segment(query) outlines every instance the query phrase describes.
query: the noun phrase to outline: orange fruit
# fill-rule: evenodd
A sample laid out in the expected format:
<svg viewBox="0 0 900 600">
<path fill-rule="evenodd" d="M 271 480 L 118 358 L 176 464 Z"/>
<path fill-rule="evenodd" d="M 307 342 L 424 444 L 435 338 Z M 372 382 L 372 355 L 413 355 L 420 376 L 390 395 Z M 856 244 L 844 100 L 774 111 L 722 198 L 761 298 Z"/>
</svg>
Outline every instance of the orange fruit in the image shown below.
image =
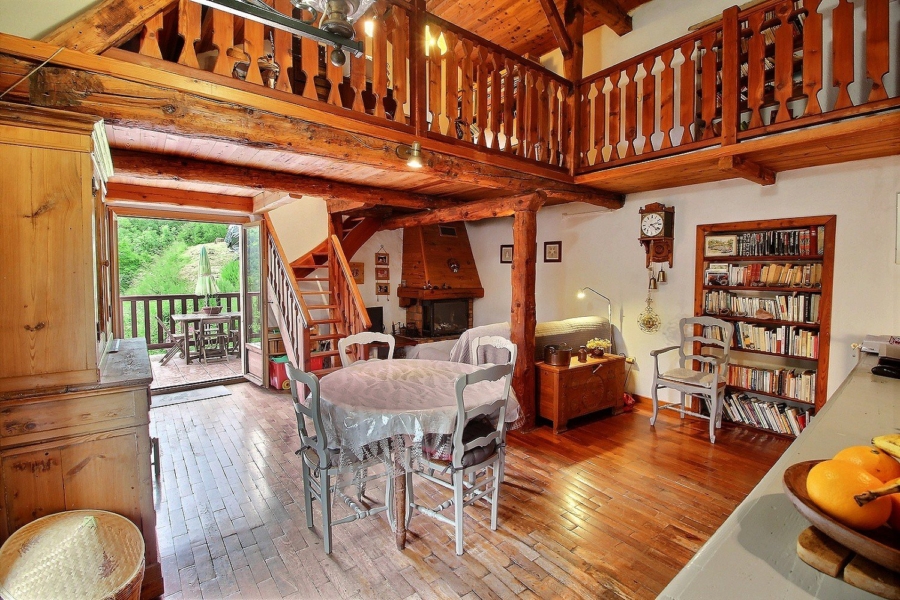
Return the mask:
<svg viewBox="0 0 900 600">
<path fill-rule="evenodd" d="M 851 446 L 840 451 L 832 459 L 837 460 L 848 461 L 861 467 L 869 473 L 884 482 L 900 477 L 900 463 L 895 458 L 879 449 L 872 446 Z"/>
<path fill-rule="evenodd" d="M 860 530 L 868 530 L 875 529 L 887 522 L 892 512 L 892 500 L 887 497 L 881 497 L 860 507 L 854 499 L 855 495 L 880 487 L 884 484 L 860 466 L 841 460 L 828 460 L 815 465 L 810 471 L 807 478 L 807 492 L 815 504 L 824 512 L 849 527 Z"/>
<path fill-rule="evenodd" d="M 892 511 L 888 523 L 896 530 L 900 531 L 900 493 L 887 496 L 891 501 L 892 507 Z M 900 478 L 884 483 L 886 484 L 895 484 L 900 482 Z"/>
</svg>

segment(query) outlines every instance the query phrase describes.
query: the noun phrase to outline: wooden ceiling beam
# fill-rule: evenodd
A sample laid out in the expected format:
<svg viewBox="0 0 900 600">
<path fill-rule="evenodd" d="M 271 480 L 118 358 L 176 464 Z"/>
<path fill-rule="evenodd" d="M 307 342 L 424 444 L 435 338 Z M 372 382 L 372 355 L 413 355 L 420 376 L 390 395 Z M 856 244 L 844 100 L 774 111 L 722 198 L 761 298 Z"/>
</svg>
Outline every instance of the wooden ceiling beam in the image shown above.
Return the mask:
<svg viewBox="0 0 900 600">
<path fill-rule="evenodd" d="M 740 156 L 732 155 L 719 158 L 718 165 L 719 170 L 730 173 L 763 186 L 773 185 L 776 180 L 776 174 L 773 170 Z"/>
<path fill-rule="evenodd" d="M 383 205 L 414 209 L 439 208 L 456 205 L 453 201 L 433 198 L 420 194 L 342 183 L 318 178 L 254 169 L 177 157 L 113 149 L 112 154 L 116 174 L 148 179 L 170 181 L 192 181 L 217 185 L 224 185 L 259 191 L 272 191 L 303 196 L 314 196 L 329 201 L 344 201 L 359 202 L 364 205 Z"/>
<path fill-rule="evenodd" d="M 602 192 L 593 194 L 594 190 L 583 190 L 572 192 L 553 190 L 544 190 L 547 199 L 546 204 L 548 206 L 573 202 L 581 202 L 614 210 L 624 207 L 625 196 L 621 194 L 613 194 Z"/>
<path fill-rule="evenodd" d="M 42 41 L 49 44 L 66 47 L 86 54 L 98 54 L 126 40 L 151 17 L 175 4 L 177 0 L 105 0 L 80 14 L 43 37 Z"/>
<path fill-rule="evenodd" d="M 540 0 L 541 6 L 548 20 L 552 32 L 564 57 L 568 58 L 572 55 L 573 49 L 573 42 L 566 29 L 565 25 L 554 0 Z"/>
<path fill-rule="evenodd" d="M 108 183 L 106 202 L 110 205 L 127 205 L 137 206 L 141 205 L 154 206 L 164 205 L 182 208 L 197 208 L 207 210 L 232 212 L 250 215 L 253 211 L 253 198 L 245 196 L 224 195 L 197 191 L 118 183 L 113 179 Z"/>
<path fill-rule="evenodd" d="M 303 196 L 297 195 L 293 195 L 287 192 L 281 191 L 266 191 L 255 195 L 252 199 L 254 214 L 259 214 L 273 210 L 291 203 Z"/>
<path fill-rule="evenodd" d="M 490 218 L 505 217 L 513 215 L 517 211 L 536 211 L 547 202 L 547 195 L 541 191 L 504 198 L 476 201 L 459 205 L 455 207 L 422 212 L 385 219 L 381 227 L 382 230 L 388 230 L 428 225 L 458 221 L 475 221 Z"/>
<path fill-rule="evenodd" d="M 632 31 L 632 19 L 621 7 L 615 0 L 585 0 L 589 7 L 590 12 L 598 19 L 620 36 L 624 35 Z"/>
</svg>

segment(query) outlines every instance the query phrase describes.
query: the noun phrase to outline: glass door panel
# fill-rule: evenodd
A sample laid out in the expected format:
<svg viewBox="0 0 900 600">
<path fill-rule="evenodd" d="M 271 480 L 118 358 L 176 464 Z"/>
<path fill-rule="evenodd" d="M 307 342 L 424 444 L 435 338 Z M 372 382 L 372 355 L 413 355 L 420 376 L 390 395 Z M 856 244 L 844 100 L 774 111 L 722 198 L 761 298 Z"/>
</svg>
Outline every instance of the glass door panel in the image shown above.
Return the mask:
<svg viewBox="0 0 900 600">
<path fill-rule="evenodd" d="M 266 351 L 265 329 L 266 317 L 264 313 L 265 301 L 263 253 L 264 233 L 262 221 L 244 224 L 242 228 L 241 245 L 241 298 L 242 320 L 243 372 L 246 377 L 255 383 L 262 385 L 266 377 L 265 359 Z"/>
</svg>

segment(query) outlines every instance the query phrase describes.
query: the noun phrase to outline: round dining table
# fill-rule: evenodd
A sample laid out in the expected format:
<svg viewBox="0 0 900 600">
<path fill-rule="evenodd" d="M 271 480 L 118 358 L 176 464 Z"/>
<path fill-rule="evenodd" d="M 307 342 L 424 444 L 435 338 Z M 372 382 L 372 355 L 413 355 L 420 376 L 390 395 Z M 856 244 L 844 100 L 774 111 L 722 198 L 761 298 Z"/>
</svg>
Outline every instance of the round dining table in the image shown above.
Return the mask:
<svg viewBox="0 0 900 600">
<path fill-rule="evenodd" d="M 405 547 L 406 480 L 402 454 L 405 446 L 420 450 L 429 437 L 453 434 L 458 413 L 455 383 L 459 376 L 477 371 L 489 365 L 477 366 L 463 363 L 430 360 L 391 359 L 360 361 L 324 376 L 320 381 L 320 408 L 329 445 L 355 457 L 363 456 L 366 445 L 382 443 L 382 447 L 390 447 L 393 454 L 394 500 L 394 518 L 398 550 Z M 496 382 L 480 382 L 467 387 L 464 396 L 464 403 L 467 409 L 491 403 L 502 394 L 505 383 L 501 380 Z M 519 417 L 519 405 L 511 394 L 507 407 L 505 421 L 513 424 Z"/>
</svg>

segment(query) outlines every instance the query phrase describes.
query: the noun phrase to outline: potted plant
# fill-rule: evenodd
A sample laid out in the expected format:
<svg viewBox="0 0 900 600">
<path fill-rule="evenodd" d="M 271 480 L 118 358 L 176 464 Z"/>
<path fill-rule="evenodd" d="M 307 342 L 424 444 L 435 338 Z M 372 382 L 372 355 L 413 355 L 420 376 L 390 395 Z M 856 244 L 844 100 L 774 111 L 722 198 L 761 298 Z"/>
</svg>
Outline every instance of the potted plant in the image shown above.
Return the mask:
<svg viewBox="0 0 900 600">
<path fill-rule="evenodd" d="M 593 356 L 598 358 L 603 357 L 605 352 L 611 347 L 611 342 L 609 339 L 593 338 L 587 342 L 586 346 Z"/>
</svg>

